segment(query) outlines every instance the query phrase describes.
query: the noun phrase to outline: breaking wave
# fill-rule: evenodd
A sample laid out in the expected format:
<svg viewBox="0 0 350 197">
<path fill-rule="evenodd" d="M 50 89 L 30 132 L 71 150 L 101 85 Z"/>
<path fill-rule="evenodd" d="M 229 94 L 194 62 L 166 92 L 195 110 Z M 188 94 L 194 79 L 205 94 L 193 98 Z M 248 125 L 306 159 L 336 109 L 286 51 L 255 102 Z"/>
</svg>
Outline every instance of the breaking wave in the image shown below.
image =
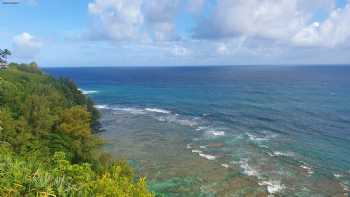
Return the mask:
<svg viewBox="0 0 350 197">
<path fill-rule="evenodd" d="M 111 109 L 106 105 L 95 105 L 95 108 L 100 109 Z"/>
<path fill-rule="evenodd" d="M 153 112 L 166 114 L 170 114 L 171 112 L 167 110 L 156 108 L 145 108 L 145 111 Z"/>
<path fill-rule="evenodd" d="M 199 153 L 199 156 L 204 158 L 208 160 L 214 160 L 217 158 L 215 156 L 207 154 Z"/>
<path fill-rule="evenodd" d="M 225 134 L 225 132 L 224 131 L 210 130 L 206 132 L 209 133 L 207 134 L 214 136 L 224 136 Z"/>
<path fill-rule="evenodd" d="M 269 194 L 273 194 L 278 193 L 284 190 L 286 187 L 279 181 L 273 180 L 275 181 L 265 181 L 259 182 L 259 185 L 267 186 L 267 191 L 268 189 Z"/>
<path fill-rule="evenodd" d="M 131 113 L 129 114 L 140 115 L 148 113 L 145 110 L 137 108 L 131 107 L 113 107 L 112 110 L 122 112 Z"/>
<path fill-rule="evenodd" d="M 168 122 L 178 124 L 184 126 L 186 126 L 193 127 L 198 125 L 198 118 L 188 117 L 173 113 L 170 111 L 165 109 L 157 108 L 151 108 L 145 107 L 147 108 L 137 107 L 113 106 L 103 105 L 96 105 L 94 106 L 98 109 L 105 109 L 112 110 L 116 112 L 129 113 L 127 114 L 138 115 L 148 115 L 154 118 L 159 121 L 164 122 Z"/>
<path fill-rule="evenodd" d="M 100 92 L 96 90 L 88 90 L 79 89 L 82 93 L 82 94 L 87 95 L 96 94 Z"/>
</svg>

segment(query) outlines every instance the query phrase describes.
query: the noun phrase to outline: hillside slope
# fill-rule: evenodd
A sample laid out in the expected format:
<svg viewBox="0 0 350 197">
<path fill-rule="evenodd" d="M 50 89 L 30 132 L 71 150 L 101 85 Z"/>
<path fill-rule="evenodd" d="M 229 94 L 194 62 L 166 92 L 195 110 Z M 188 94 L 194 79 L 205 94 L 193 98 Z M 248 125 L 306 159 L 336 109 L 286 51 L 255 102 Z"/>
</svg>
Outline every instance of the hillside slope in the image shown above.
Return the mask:
<svg viewBox="0 0 350 197">
<path fill-rule="evenodd" d="M 93 102 L 82 94 L 73 82 L 67 79 L 55 79 L 41 72 L 35 63 L 29 64 L 10 64 L 8 69 L 0 69 L 0 196 L 141 196 L 154 196 L 147 190 L 145 178 L 135 179 L 131 168 L 124 162 L 113 162 L 106 154 L 100 153 L 99 147 L 103 142 L 93 134 L 98 131 L 99 125 L 98 121 L 99 113 L 94 107 Z"/>
</svg>

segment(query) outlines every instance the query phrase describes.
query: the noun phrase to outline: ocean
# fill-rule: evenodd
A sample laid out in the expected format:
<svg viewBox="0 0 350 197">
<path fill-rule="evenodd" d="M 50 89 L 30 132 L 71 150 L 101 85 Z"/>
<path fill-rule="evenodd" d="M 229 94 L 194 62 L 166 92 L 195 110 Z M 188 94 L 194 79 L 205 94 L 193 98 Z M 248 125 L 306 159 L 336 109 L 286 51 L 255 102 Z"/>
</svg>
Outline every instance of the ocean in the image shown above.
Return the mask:
<svg viewBox="0 0 350 197">
<path fill-rule="evenodd" d="M 118 159 L 127 159 L 139 176 L 146 176 L 151 189 L 160 196 L 322 196 L 349 196 L 350 190 L 350 67 L 344 66 L 213 66 L 211 67 L 123 67 L 45 68 L 46 72 L 56 77 L 60 76 L 69 77 L 75 81 L 83 93 L 91 97 L 102 114 L 101 122 L 105 131 L 99 134 L 107 143 L 103 149 Z"/>
</svg>

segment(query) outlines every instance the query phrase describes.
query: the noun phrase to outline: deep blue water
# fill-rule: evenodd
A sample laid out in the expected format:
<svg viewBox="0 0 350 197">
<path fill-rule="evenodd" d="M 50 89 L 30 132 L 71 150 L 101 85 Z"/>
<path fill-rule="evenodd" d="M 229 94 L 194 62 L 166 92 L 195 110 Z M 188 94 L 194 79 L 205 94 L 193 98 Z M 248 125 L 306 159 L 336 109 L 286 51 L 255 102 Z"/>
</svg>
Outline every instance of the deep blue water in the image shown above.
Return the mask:
<svg viewBox="0 0 350 197">
<path fill-rule="evenodd" d="M 121 113 L 127 113 L 141 121 L 148 117 L 152 117 L 160 122 L 159 129 L 161 130 L 164 122 L 170 124 L 177 124 L 188 128 L 188 132 L 193 134 L 187 136 L 189 151 L 200 152 L 202 157 L 240 169 L 243 174 L 257 177 L 260 184 L 266 186 L 270 193 L 285 195 L 292 193 L 297 196 L 307 196 L 313 194 L 323 196 L 329 195 L 327 186 L 334 187 L 339 186 L 340 193 L 347 194 L 350 186 L 350 67 L 344 66 L 240 66 L 238 67 L 161 67 L 139 68 L 49 68 L 44 70 L 55 76 L 64 76 L 74 79 L 81 89 L 91 96 L 103 111 L 107 109 Z M 225 144 L 213 149 L 205 147 L 212 142 L 219 142 Z"/>
</svg>

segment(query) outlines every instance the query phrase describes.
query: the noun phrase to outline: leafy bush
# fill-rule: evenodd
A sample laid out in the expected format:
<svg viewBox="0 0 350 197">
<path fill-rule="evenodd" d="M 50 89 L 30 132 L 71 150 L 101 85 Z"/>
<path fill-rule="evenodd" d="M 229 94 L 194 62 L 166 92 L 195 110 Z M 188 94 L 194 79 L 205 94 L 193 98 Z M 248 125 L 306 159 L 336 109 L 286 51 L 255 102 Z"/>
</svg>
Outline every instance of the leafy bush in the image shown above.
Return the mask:
<svg viewBox="0 0 350 197">
<path fill-rule="evenodd" d="M 0 196 L 127 196 L 143 197 L 154 196 L 147 189 L 145 178 L 135 179 L 132 170 L 125 162 L 114 162 L 104 154 L 98 154 L 99 148 L 103 141 L 93 134 L 97 131 L 99 114 L 92 101 L 83 95 L 72 81 L 67 79 L 55 79 L 41 72 L 34 62 L 28 65 L 11 63 L 8 69 L 0 71 Z"/>
<path fill-rule="evenodd" d="M 152 196 L 146 188 L 146 180 L 142 178 L 134 183 L 131 170 L 128 165 L 120 163 L 116 163 L 103 170 L 100 174 L 94 171 L 89 163 L 85 163 L 73 164 L 66 159 L 64 152 L 56 152 L 51 159 L 44 161 L 31 157 L 25 158 L 16 156 L 14 152 L 4 145 L 0 145 L 0 195 L 3 196 L 88 196 L 119 196 L 126 197 L 130 196 L 148 197 Z"/>
</svg>

